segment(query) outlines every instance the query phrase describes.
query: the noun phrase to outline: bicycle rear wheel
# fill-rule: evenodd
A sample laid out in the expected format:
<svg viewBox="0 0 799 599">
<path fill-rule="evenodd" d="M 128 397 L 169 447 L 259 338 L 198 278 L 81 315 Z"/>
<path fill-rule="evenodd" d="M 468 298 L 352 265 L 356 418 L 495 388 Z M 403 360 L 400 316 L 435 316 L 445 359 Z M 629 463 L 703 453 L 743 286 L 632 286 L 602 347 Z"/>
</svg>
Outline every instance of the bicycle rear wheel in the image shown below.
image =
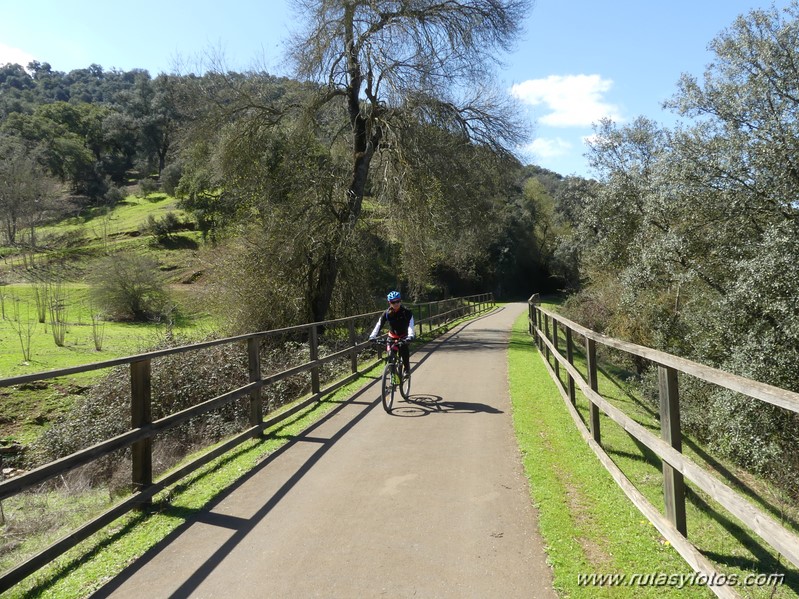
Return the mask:
<svg viewBox="0 0 799 599">
<path fill-rule="evenodd" d="M 394 397 L 395 390 L 394 377 L 394 364 L 389 362 L 386 365 L 383 372 L 382 383 L 382 403 L 384 408 L 387 413 L 391 413 Z"/>
</svg>

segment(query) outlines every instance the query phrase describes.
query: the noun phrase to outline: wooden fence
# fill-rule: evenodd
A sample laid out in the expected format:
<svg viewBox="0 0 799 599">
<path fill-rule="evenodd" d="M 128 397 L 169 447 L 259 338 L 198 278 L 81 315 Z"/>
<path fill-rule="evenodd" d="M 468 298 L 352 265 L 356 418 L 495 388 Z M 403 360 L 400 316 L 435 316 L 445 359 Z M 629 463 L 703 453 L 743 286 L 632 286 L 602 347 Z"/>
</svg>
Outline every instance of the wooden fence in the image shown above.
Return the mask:
<svg viewBox="0 0 799 599">
<path fill-rule="evenodd" d="M 0 576 L 0 593 L 9 588 L 132 509 L 149 503 L 153 496 L 209 462 L 249 439 L 262 435 L 264 431 L 357 378 L 359 374 L 358 354 L 371 346 L 364 338 L 376 322 L 379 312 L 226 338 L 58 370 L 0 379 L 0 388 L 56 378 L 79 373 L 130 365 L 130 408 L 131 428 L 127 432 L 0 483 L 0 501 L 27 490 L 119 450 L 130 448 L 132 461 L 132 494 L 79 528 Z M 243 346 L 249 364 L 249 383 L 221 395 L 155 421 L 151 417 L 151 367 L 153 360 L 168 355 L 192 352 L 219 345 Z M 156 481 L 153 480 L 152 442 L 155 436 L 188 420 L 239 400 L 248 402 L 249 426 L 213 449 Z M 417 334 L 432 333 L 455 319 L 484 312 L 494 307 L 493 294 L 489 293 L 410 305 L 416 317 Z M 266 337 L 299 336 L 307 340 L 310 358 L 308 362 L 281 372 L 264 375 L 259 346 Z M 261 390 L 266 386 L 304 372 L 310 372 L 311 395 L 276 415 L 264 418 Z M 323 365 L 341 359 L 350 361 L 350 374 L 322 388 L 320 370 Z M 319 335 L 346 339 L 346 347 L 323 357 L 319 356 L 322 340 Z M 371 368 L 375 363 L 369 363 L 364 369 Z"/>
<path fill-rule="evenodd" d="M 540 306 L 538 295 L 529 299 L 529 331 L 535 340 L 578 428 L 601 462 L 635 505 L 656 527 L 696 572 L 707 575 L 710 580 L 719 580 L 720 574 L 712 563 L 688 541 L 685 504 L 685 478 L 706 493 L 744 523 L 795 566 L 799 568 L 799 536 L 783 526 L 768 514 L 742 497 L 722 481 L 682 454 L 678 377 L 681 373 L 799 414 L 799 394 L 748 379 L 649 348 L 622 341 L 597 333 Z M 660 439 L 598 394 L 596 352 L 597 344 L 647 360 L 658 367 L 661 434 Z M 602 448 L 599 414 L 600 410 L 635 439 L 650 449 L 662 460 L 665 515 L 661 514 L 635 487 Z M 574 366 L 575 336 L 583 339 L 586 363 L 586 381 Z M 589 403 L 588 427 L 575 408 L 575 385 L 584 395 Z M 709 587 L 718 597 L 738 597 L 732 587 L 720 585 Z M 560 375 L 561 368 L 567 372 L 567 384 L 563 384 Z"/>
</svg>

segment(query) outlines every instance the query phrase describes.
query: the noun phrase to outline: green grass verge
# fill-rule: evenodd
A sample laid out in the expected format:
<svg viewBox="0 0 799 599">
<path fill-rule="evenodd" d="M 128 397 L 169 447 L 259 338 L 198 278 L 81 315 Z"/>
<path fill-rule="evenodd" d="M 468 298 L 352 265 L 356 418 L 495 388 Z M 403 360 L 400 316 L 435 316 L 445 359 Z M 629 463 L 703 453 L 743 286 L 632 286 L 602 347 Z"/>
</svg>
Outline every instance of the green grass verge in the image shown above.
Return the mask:
<svg viewBox="0 0 799 599">
<path fill-rule="evenodd" d="M 571 597 L 594 597 L 685 596 L 686 590 L 673 588 L 580 585 L 579 576 L 594 574 L 604 575 L 661 572 L 690 575 L 690 568 L 631 503 L 598 461 L 577 430 L 527 331 L 527 314 L 515 322 L 509 354 L 510 389 L 513 407 L 513 418 L 533 499 L 539 513 L 539 525 L 546 547 L 549 562 L 554 572 L 554 586 L 561 595 Z M 701 588 L 691 588 L 691 596 L 712 597 L 711 593 Z"/>
<path fill-rule="evenodd" d="M 691 569 L 644 518 L 616 485 L 579 434 L 541 357 L 527 334 L 526 316 L 516 322 L 511 357 L 511 387 L 514 400 L 516 425 L 531 482 L 532 495 L 541 510 L 541 527 L 555 571 L 555 585 L 566 596 L 632 596 L 675 593 L 679 596 L 711 596 L 708 590 L 695 586 L 681 590 L 671 586 L 651 587 L 581 587 L 577 576 L 586 573 L 631 575 L 648 573 L 689 574 Z M 736 586 L 734 590 L 743 597 L 798 597 L 799 581 L 796 571 L 786 567 L 773 550 L 703 493 L 688 485 L 686 509 L 689 539 L 726 574 L 743 578 L 750 574 L 785 573 L 783 584 L 778 586 Z M 600 419 L 603 447 L 625 474 L 653 505 L 663 511 L 661 462 L 603 414 Z M 599 387 L 601 395 L 658 435 L 659 423 L 653 412 L 622 379 L 620 371 L 606 365 L 599 372 Z M 708 455 L 689 438 L 684 444 L 684 453 L 708 469 L 719 470 L 719 464 L 705 459 Z M 588 413 L 587 400 L 577 391 L 577 407 L 585 423 Z M 582 352 L 576 351 L 575 366 L 584 376 L 585 364 Z M 729 465 L 722 465 L 721 470 L 735 472 Z"/>
</svg>

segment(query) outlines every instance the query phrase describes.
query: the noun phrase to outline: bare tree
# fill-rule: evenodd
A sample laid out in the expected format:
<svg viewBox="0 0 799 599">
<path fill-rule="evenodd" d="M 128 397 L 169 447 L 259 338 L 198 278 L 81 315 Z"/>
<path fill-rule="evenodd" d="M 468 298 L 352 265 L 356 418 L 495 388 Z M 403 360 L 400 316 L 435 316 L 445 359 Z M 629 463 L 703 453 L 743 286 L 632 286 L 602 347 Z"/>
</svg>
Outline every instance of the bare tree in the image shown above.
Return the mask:
<svg viewBox="0 0 799 599">
<path fill-rule="evenodd" d="M 31 349 L 31 341 L 36 324 L 35 320 L 31 318 L 29 306 L 25 304 L 25 313 L 23 317 L 23 311 L 20 305 L 21 301 L 18 297 L 12 297 L 12 314 L 10 322 L 20 341 L 23 357 L 23 362 L 26 363 L 30 362 L 32 354 Z"/>
<path fill-rule="evenodd" d="M 46 174 L 44 170 L 17 140 L 6 137 L 0 139 L 0 218 L 5 236 L 10 245 L 18 241 L 18 235 L 24 226 L 29 229 L 31 247 L 35 247 L 35 228 L 54 207 L 54 202 L 58 189 L 57 183 L 53 178 Z"/>
</svg>

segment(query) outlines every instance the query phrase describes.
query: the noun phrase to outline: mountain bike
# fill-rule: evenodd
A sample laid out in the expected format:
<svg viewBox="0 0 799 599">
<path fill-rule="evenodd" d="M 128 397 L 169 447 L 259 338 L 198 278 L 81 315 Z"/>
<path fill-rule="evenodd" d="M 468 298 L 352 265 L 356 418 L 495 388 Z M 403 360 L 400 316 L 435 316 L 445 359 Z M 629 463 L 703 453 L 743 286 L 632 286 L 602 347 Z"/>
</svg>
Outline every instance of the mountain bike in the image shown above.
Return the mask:
<svg viewBox="0 0 799 599">
<path fill-rule="evenodd" d="M 391 413 L 393 405 L 395 392 L 398 388 L 403 398 L 409 399 L 411 380 L 411 371 L 405 372 L 399 350 L 400 346 L 410 342 L 406 339 L 394 339 L 385 334 L 372 341 L 377 345 L 385 346 L 386 354 L 382 380 L 382 403 L 386 412 Z"/>
</svg>

